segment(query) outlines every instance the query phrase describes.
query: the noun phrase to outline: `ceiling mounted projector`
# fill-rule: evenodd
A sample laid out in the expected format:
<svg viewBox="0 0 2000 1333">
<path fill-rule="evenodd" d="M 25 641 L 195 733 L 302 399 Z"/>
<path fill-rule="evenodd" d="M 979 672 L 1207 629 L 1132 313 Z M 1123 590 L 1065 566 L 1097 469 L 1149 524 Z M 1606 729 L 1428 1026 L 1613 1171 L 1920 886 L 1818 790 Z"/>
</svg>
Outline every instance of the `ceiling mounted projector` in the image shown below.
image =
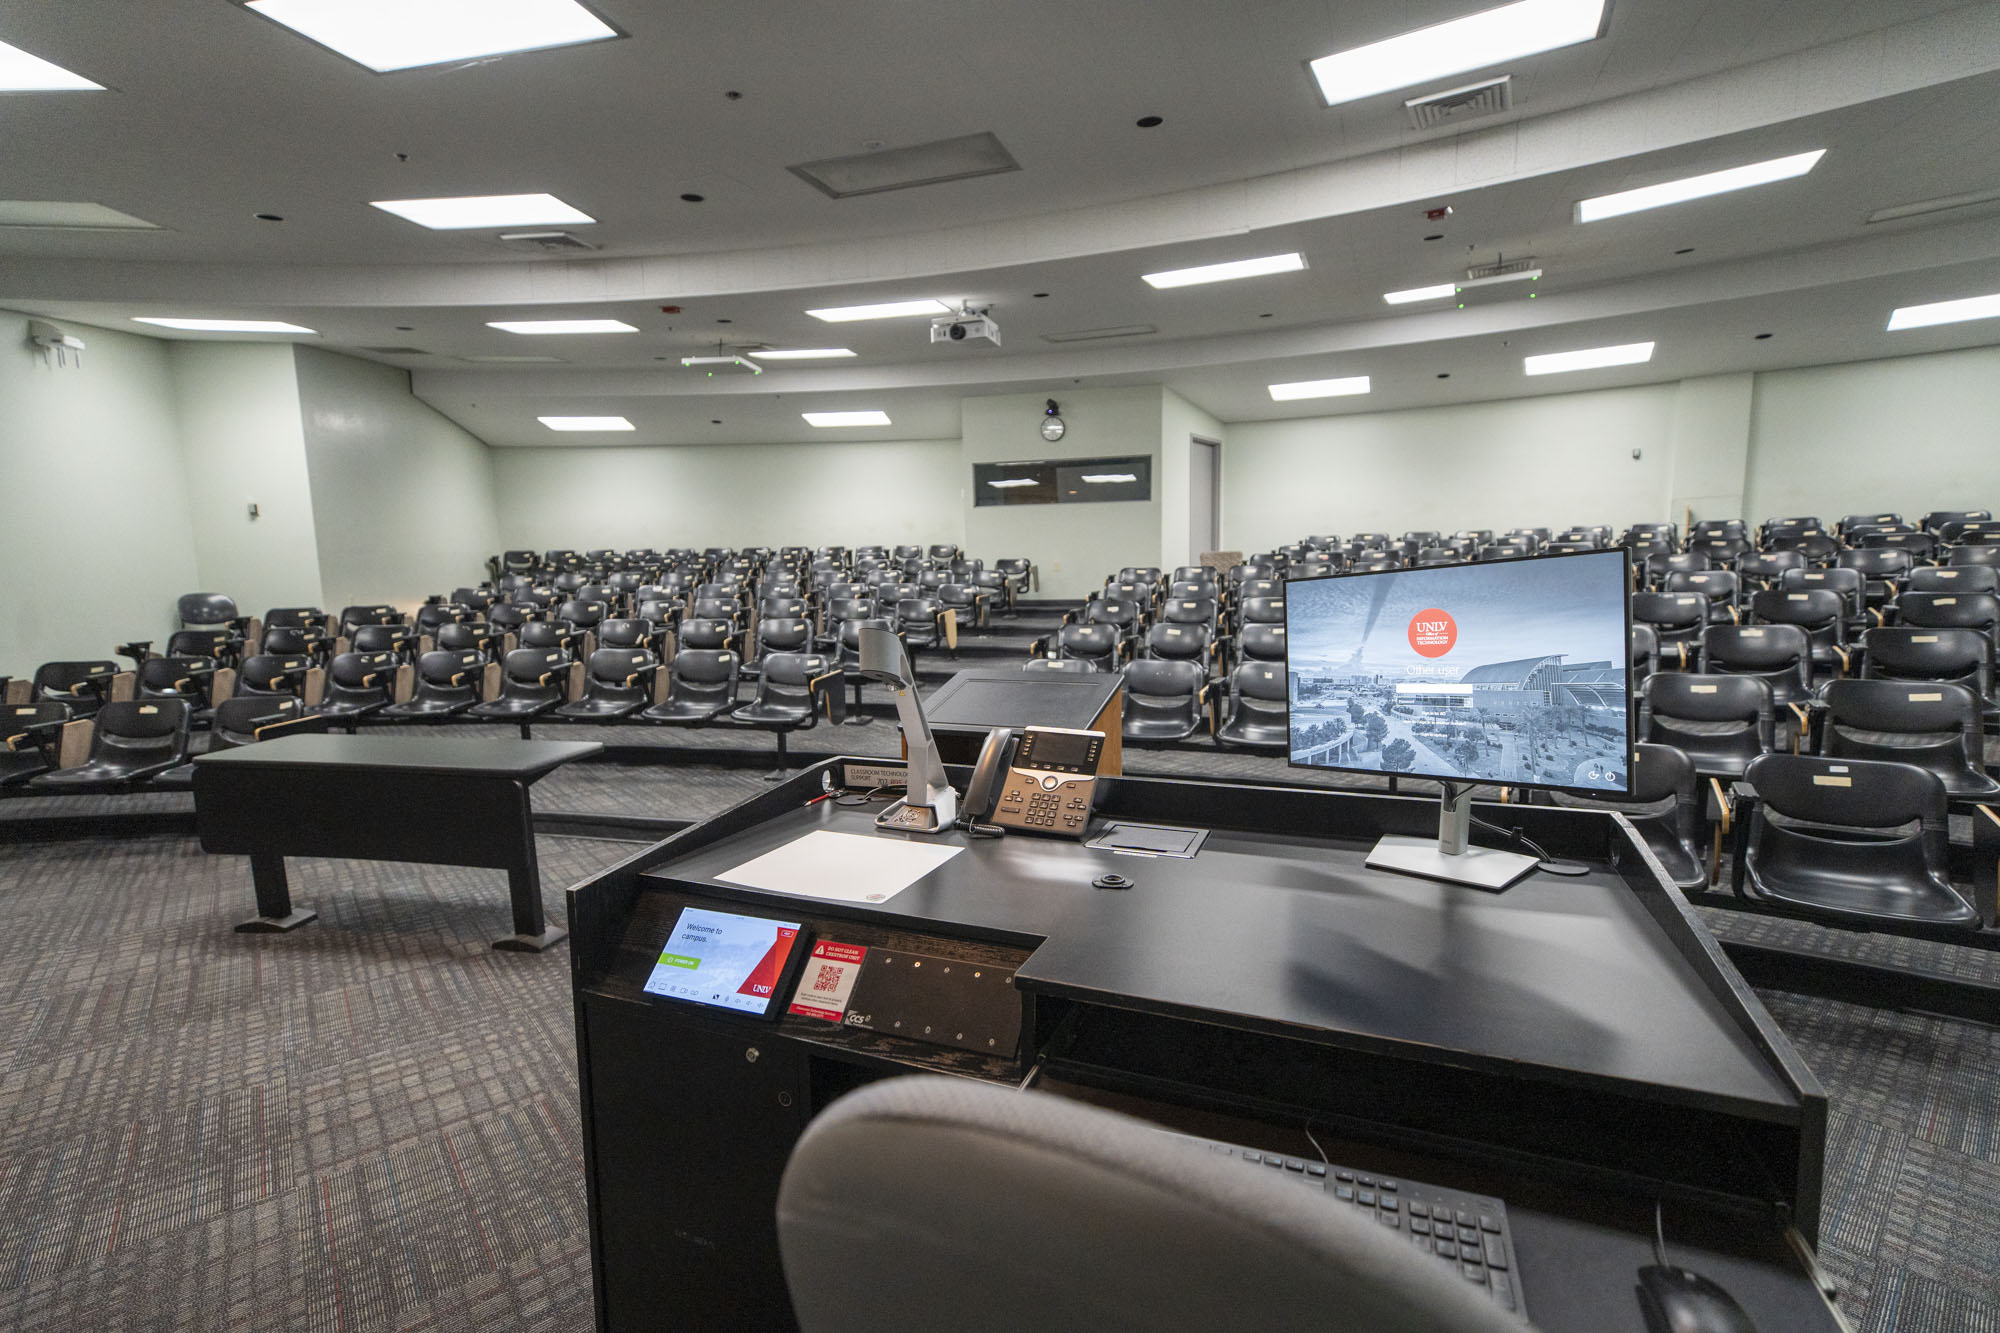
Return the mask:
<svg viewBox="0 0 2000 1333">
<path fill-rule="evenodd" d="M 948 341 L 957 342 L 969 339 L 983 339 L 998 347 L 1002 343 L 998 325 L 989 316 L 989 307 L 976 307 L 965 304 L 958 313 L 939 317 L 933 320 L 931 326 L 931 343 Z"/>
<path fill-rule="evenodd" d="M 707 356 L 691 356 L 682 358 L 681 363 L 684 367 L 703 371 L 710 378 L 727 375 L 759 375 L 764 370 L 760 365 L 741 356 L 733 355 L 711 355 Z"/>
</svg>

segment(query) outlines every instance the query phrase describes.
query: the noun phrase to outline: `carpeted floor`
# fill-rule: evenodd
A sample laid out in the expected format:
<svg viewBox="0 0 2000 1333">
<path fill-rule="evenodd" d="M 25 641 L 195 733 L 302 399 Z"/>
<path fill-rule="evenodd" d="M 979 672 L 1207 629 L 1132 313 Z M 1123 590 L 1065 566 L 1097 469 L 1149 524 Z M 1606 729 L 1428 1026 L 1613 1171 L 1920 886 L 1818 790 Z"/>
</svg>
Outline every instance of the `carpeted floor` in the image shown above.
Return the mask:
<svg viewBox="0 0 2000 1333">
<path fill-rule="evenodd" d="M 487 948 L 507 918 L 501 873 L 376 863 L 295 861 L 294 894 L 323 920 L 286 937 L 240 937 L 226 928 L 252 910 L 244 861 L 204 855 L 184 837 L 0 846 L 0 1326 L 24 1330 L 585 1330 L 591 1318 L 567 951 L 515 956 Z M 2000 1029 L 1772 994 L 1765 999 L 1834 1097 L 1823 1257 L 1859 1330 L 2000 1331 L 2000 1100 Z M 699 819 L 764 788 L 758 767 L 674 764 L 571 766 L 537 787 L 537 809 Z M 631 852 L 631 844 L 544 837 L 541 852 L 550 910 L 560 916 L 562 887 Z M 1179 751 L 1132 754 L 1130 770 L 1286 780 L 1271 761 Z M 893 724 L 812 732 L 854 753 L 893 750 Z M 1996 978 L 1995 956 L 1936 946 L 1956 973 Z M 1717 933 L 1813 929 L 1709 913 Z M 170 809 L 186 797 L 141 797 Z"/>
</svg>

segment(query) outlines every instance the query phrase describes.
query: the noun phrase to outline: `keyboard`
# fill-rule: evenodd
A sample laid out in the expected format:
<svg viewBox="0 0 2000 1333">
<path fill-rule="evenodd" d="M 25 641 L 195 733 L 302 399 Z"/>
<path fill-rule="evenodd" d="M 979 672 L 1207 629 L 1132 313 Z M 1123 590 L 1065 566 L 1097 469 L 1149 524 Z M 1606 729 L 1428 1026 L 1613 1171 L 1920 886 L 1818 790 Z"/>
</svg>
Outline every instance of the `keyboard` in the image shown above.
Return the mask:
<svg viewBox="0 0 2000 1333">
<path fill-rule="evenodd" d="M 1527 1316 L 1505 1204 L 1500 1199 L 1352 1170 L 1339 1166 L 1186 1135 L 1171 1134 L 1175 1138 L 1324 1194 L 1333 1206 L 1351 1208 L 1407 1239 L 1413 1248 L 1454 1269 L 1467 1283 L 1477 1285 L 1505 1310 L 1525 1320 Z"/>
</svg>

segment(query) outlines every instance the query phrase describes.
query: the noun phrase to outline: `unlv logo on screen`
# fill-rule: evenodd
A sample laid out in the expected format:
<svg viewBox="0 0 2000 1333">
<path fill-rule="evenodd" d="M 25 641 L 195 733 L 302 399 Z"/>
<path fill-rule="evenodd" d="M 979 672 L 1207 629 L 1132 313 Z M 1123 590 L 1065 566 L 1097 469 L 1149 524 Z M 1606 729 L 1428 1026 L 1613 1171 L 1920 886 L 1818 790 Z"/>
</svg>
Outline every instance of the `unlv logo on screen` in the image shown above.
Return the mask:
<svg viewBox="0 0 2000 1333">
<path fill-rule="evenodd" d="M 1452 616 L 1442 609 L 1431 608 L 1420 611 L 1409 623 L 1408 636 L 1411 647 L 1421 656 L 1432 658 L 1443 656 L 1453 649 L 1457 636 L 1457 626 Z"/>
</svg>

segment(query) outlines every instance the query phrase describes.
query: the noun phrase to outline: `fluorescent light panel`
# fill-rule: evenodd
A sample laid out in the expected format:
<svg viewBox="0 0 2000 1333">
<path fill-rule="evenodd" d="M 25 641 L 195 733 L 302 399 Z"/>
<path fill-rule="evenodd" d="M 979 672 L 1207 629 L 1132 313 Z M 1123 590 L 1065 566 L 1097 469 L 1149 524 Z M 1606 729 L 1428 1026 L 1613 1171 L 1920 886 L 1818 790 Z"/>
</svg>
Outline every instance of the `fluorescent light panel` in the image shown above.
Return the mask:
<svg viewBox="0 0 2000 1333">
<path fill-rule="evenodd" d="M 1386 303 L 1396 305 L 1447 298 L 1453 296 L 1457 290 L 1457 283 L 1445 283 L 1436 285 L 1387 293 L 1382 297 Z"/>
<path fill-rule="evenodd" d="M 1131 483 L 1138 480 L 1137 475 L 1132 473 L 1113 473 L 1109 474 L 1083 474 L 1081 480 L 1089 484 Z"/>
<path fill-rule="evenodd" d="M 629 420 L 621 416 L 539 416 L 538 421 L 553 431 L 578 432 L 634 431 L 636 427 Z"/>
<path fill-rule="evenodd" d="M 1029 478 L 991 480 L 987 483 L 990 487 L 1002 489 L 1025 487 L 1032 487 L 1040 484 L 1037 480 Z"/>
<path fill-rule="evenodd" d="M 1143 275 L 1143 280 L 1156 289 L 1165 289 L 1303 270 L 1306 264 L 1301 253 L 1287 253 Z"/>
<path fill-rule="evenodd" d="M 432 230 L 463 230 L 510 226 L 534 226 L 564 224 L 593 224 L 596 220 L 548 193 L 375 201 L 370 205 Z"/>
<path fill-rule="evenodd" d="M 1524 370 L 1527 375 L 1542 375 L 1649 362 L 1656 343 L 1646 342 L 1531 356 L 1524 358 Z"/>
<path fill-rule="evenodd" d="M 616 319 L 572 319 L 567 320 L 491 321 L 486 326 L 511 333 L 529 335 L 564 335 L 618 333 L 639 333 L 636 327 Z"/>
<path fill-rule="evenodd" d="M 810 412 L 802 413 L 802 417 L 812 426 L 822 428 L 839 427 L 884 426 L 892 424 L 891 420 L 885 412 L 877 410 L 858 411 Z"/>
<path fill-rule="evenodd" d="M 1887 326 L 1887 331 L 1895 331 L 1988 318 L 2000 317 L 2000 293 L 1895 309 Z"/>
<path fill-rule="evenodd" d="M 8 228 L 105 231 L 126 230 L 159 230 L 158 225 L 90 201 L 7 201 L 0 201 L 0 227 Z"/>
<path fill-rule="evenodd" d="M 822 348 L 818 349 L 772 349 L 746 352 L 749 357 L 758 360 L 805 360 L 843 358 L 856 356 L 855 351 L 845 348 Z"/>
<path fill-rule="evenodd" d="M 931 298 L 855 306 L 813 309 L 804 313 L 826 322 L 844 322 L 903 317 L 944 315 L 952 313 L 952 307 L 941 301 Z"/>
<path fill-rule="evenodd" d="M 378 73 L 440 63 L 605 40 L 620 34 L 574 0 L 248 0 L 246 7 Z"/>
<path fill-rule="evenodd" d="M 103 90 L 102 85 L 4 42 L 0 42 L 0 92 L 71 91 Z"/>
<path fill-rule="evenodd" d="M 1604 0 L 1522 0 L 1308 62 L 1326 104 L 1331 106 L 1595 39 L 1601 30 Z"/>
<path fill-rule="evenodd" d="M 1801 176 L 1812 170 L 1826 150 L 1820 149 L 1583 200 L 1576 205 L 1576 222 L 1587 223 Z"/>
<path fill-rule="evenodd" d="M 185 331 L 317 335 L 315 330 L 286 322 L 270 321 L 161 317 L 134 317 L 134 322 Z"/>
<path fill-rule="evenodd" d="M 1268 391 L 1274 401 L 1286 401 L 1367 394 L 1372 390 L 1369 376 L 1349 377 L 1268 385 Z"/>
</svg>

